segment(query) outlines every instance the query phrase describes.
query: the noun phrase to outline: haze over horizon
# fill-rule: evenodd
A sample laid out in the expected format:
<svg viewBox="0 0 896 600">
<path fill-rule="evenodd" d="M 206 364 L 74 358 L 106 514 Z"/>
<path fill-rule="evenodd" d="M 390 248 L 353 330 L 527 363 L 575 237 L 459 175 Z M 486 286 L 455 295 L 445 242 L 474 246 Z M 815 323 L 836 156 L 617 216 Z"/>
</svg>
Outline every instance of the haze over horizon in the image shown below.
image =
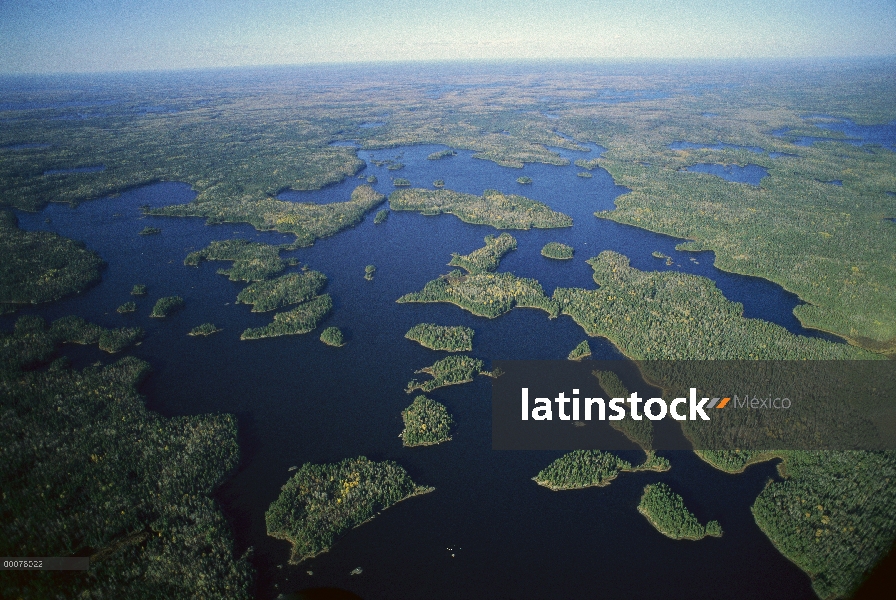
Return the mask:
<svg viewBox="0 0 896 600">
<path fill-rule="evenodd" d="M 508 4 L 490 0 L 384 0 L 378 4 L 347 0 L 316 2 L 304 0 L 148 0 L 136 4 L 122 0 L 25 0 L 0 3 L 0 74 L 96 72 L 371 62 L 471 60 L 572 60 L 816 58 L 896 56 L 896 3 L 888 0 L 819 1 L 787 0 L 688 0 L 674 3 L 652 0 L 589 2 L 521 0 Z"/>
</svg>

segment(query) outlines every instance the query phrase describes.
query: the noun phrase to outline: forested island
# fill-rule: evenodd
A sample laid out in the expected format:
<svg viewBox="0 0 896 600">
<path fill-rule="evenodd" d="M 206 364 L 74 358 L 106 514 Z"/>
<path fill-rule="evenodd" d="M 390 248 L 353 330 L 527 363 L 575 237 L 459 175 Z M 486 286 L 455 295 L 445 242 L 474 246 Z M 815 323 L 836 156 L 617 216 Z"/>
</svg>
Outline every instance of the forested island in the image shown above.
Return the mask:
<svg viewBox="0 0 896 600">
<path fill-rule="evenodd" d="M 317 295 L 326 286 L 327 280 L 325 274 L 312 270 L 306 270 L 300 273 L 291 273 L 269 280 L 256 281 L 247 286 L 238 294 L 236 302 L 253 305 L 252 312 L 266 312 L 290 305 L 305 302 Z"/>
<path fill-rule="evenodd" d="M 429 160 L 438 160 L 458 155 L 456 151 L 452 149 L 447 149 L 440 151 L 434 152 L 428 155 L 427 158 Z"/>
<path fill-rule="evenodd" d="M 268 535 L 289 541 L 293 546 L 290 564 L 297 564 L 328 550 L 342 533 L 371 519 L 379 512 L 405 499 L 430 492 L 435 488 L 418 486 L 402 467 L 391 461 L 374 462 L 362 456 L 355 459 L 346 459 L 338 463 L 320 465 L 308 463 L 302 465 L 283 487 L 280 496 L 270 506 L 265 514 L 265 519 Z"/>
<path fill-rule="evenodd" d="M 268 197 L 249 203 L 233 203 L 218 199 L 212 199 L 148 210 L 146 214 L 172 216 L 191 216 L 206 217 L 209 224 L 232 222 L 246 222 L 261 230 L 274 230 L 284 233 L 291 233 L 296 236 L 295 247 L 311 246 L 317 239 L 327 237 L 360 223 L 365 214 L 383 202 L 386 198 L 368 185 L 361 185 L 353 190 L 350 201 L 325 204 L 287 202 Z"/>
<path fill-rule="evenodd" d="M 246 329 L 240 336 L 240 340 L 248 340 L 279 336 L 304 334 L 314 330 L 332 309 L 333 303 L 329 294 L 323 294 L 303 302 L 293 309 L 275 314 L 271 323 L 261 327 Z"/>
<path fill-rule="evenodd" d="M 485 237 L 485 246 L 467 255 L 452 254 L 452 258 L 448 265 L 460 267 L 472 274 L 494 271 L 498 268 L 501 259 L 509 252 L 517 248 L 517 240 L 512 236 L 506 233 L 502 233 L 497 237 L 490 235 Z"/>
<path fill-rule="evenodd" d="M 166 296 L 158 299 L 153 308 L 150 316 L 156 318 L 163 318 L 171 315 L 185 306 L 183 298 L 176 296 Z"/>
<path fill-rule="evenodd" d="M 574 348 L 567 356 L 568 360 L 573 360 L 575 361 L 582 360 L 591 356 L 591 350 L 587 340 L 584 340 Z"/>
<path fill-rule="evenodd" d="M 405 334 L 405 338 L 415 341 L 427 348 L 434 350 L 442 350 L 452 352 L 467 352 L 472 350 L 473 329 L 462 326 L 443 326 L 427 323 L 421 323 L 414 326 Z"/>
<path fill-rule="evenodd" d="M 664 483 L 646 485 L 637 510 L 661 533 L 669 538 L 676 539 L 698 540 L 708 536 L 715 537 L 722 537 L 722 528 L 717 521 L 709 521 L 705 526 L 700 524 L 696 518 L 685 506 L 681 496 L 674 492 Z"/>
<path fill-rule="evenodd" d="M 389 197 L 391 210 L 408 211 L 416 211 L 425 215 L 452 214 L 468 223 L 489 225 L 498 229 L 519 229 L 572 227 L 572 219 L 566 215 L 552 210 L 542 203 L 517 195 L 507 195 L 494 190 L 484 190 L 482 197 L 443 189 L 429 190 L 423 189 L 395 190 Z"/>
<path fill-rule="evenodd" d="M 611 453 L 599 450 L 576 450 L 559 458 L 532 478 L 537 484 L 555 491 L 608 486 L 621 472 L 654 471 L 664 471 L 669 469 L 666 459 L 657 460 L 653 457 L 641 465 L 634 466 L 629 462 Z"/>
<path fill-rule="evenodd" d="M 336 327 L 328 327 L 321 333 L 320 340 L 327 345 L 334 347 L 340 347 L 345 345 L 345 339 L 340 329 Z"/>
<path fill-rule="evenodd" d="M 454 422 L 445 406 L 422 395 L 418 395 L 409 407 L 402 411 L 402 418 L 404 425 L 404 429 L 401 434 L 403 445 L 408 447 L 433 445 L 452 440 L 451 433 Z"/>
<path fill-rule="evenodd" d="M 556 317 L 561 309 L 556 302 L 546 296 L 539 282 L 532 279 L 518 277 L 510 273 L 492 273 L 486 272 L 473 275 L 465 275 L 460 271 L 454 271 L 427 283 L 420 292 L 406 294 L 395 301 L 400 303 L 413 302 L 445 302 L 454 304 L 478 316 L 495 318 L 517 307 L 524 308 L 536 308 L 546 311 L 550 317 Z"/>
<path fill-rule="evenodd" d="M 574 255 L 574 249 L 568 245 L 557 242 L 550 242 L 544 246 L 541 251 L 541 255 L 551 259 L 564 260 L 572 259 Z"/>
<path fill-rule="evenodd" d="M 295 259 L 282 260 L 279 253 L 288 247 L 246 241 L 242 239 L 232 239 L 223 241 L 215 241 L 205 248 L 188 254 L 184 261 L 184 265 L 197 266 L 202 260 L 217 261 L 231 261 L 234 265 L 229 269 L 219 269 L 217 273 L 226 275 L 233 281 L 244 281 L 251 282 L 264 280 L 283 271 L 286 267 L 298 264 Z"/>
<path fill-rule="evenodd" d="M 471 382 L 477 374 L 490 375 L 487 371 L 483 371 L 484 361 L 464 355 L 450 355 L 438 361 L 431 366 L 419 370 L 414 373 L 425 373 L 431 375 L 432 379 L 422 382 L 415 380 L 409 382 L 405 391 L 409 394 L 418 389 L 424 392 L 430 392 L 440 387 Z"/>
<path fill-rule="evenodd" d="M 215 324 L 208 322 L 209 323 L 204 323 L 193 328 L 188 333 L 189 336 L 195 337 L 200 336 L 205 337 L 221 331 Z"/>
</svg>

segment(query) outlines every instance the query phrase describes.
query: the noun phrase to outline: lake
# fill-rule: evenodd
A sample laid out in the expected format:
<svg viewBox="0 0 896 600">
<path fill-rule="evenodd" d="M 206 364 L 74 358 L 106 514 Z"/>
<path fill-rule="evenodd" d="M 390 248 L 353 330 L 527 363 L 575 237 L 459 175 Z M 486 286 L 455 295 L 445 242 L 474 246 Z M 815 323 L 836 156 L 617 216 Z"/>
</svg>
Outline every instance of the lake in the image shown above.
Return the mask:
<svg viewBox="0 0 896 600">
<path fill-rule="evenodd" d="M 491 450 L 490 379 L 437 390 L 429 396 L 446 405 L 458 424 L 452 441 L 430 448 L 402 448 L 400 413 L 413 399 L 402 390 L 417 370 L 444 356 L 404 339 L 405 332 L 420 321 L 475 328 L 473 356 L 484 359 L 563 359 L 586 335 L 570 318 L 549 319 L 542 311 L 519 309 L 491 321 L 446 304 L 396 304 L 394 300 L 446 272 L 452 252 L 464 254 L 482 246 L 484 236 L 499 233 L 490 227 L 465 224 L 454 216 L 393 212 L 384 224 L 374 225 L 372 211 L 359 226 L 285 255 L 326 274 L 335 309 L 314 334 L 239 342 L 241 331 L 268 323 L 271 317 L 233 303 L 243 286 L 215 273 L 229 263 L 204 262 L 197 268 L 182 265 L 185 255 L 214 241 L 238 237 L 272 244 L 291 242 L 293 237 L 235 224 L 209 226 L 197 218 L 143 217 L 140 207 L 189 202 L 195 195 L 185 183 L 163 182 L 72 207 L 55 204 L 38 213 L 17 213 L 23 229 L 53 231 L 84 242 L 108 262 L 101 284 L 44 308 L 23 310 L 51 319 L 73 313 L 106 326 L 140 325 L 148 334 L 133 353 L 153 365 L 153 373 L 140 389 L 150 408 L 168 416 L 218 412 L 237 414 L 242 458 L 238 471 L 215 494 L 233 527 L 238 553 L 253 546 L 260 598 L 272 598 L 282 591 L 328 585 L 350 589 L 365 598 L 580 597 L 660 597 L 674 589 L 680 597 L 705 598 L 787 598 L 814 598 L 807 576 L 775 550 L 753 521 L 749 506 L 775 472 L 774 463 L 758 465 L 737 476 L 713 469 L 689 452 L 663 452 L 673 466 L 668 473 L 624 473 L 608 487 L 553 493 L 530 480 L 562 452 L 498 452 Z M 588 179 L 577 177 L 578 167 L 528 164 L 522 169 L 503 168 L 465 152 L 438 161 L 425 158 L 444 146 L 418 146 L 357 152 L 367 165 L 360 176 L 376 175 L 375 189 L 389 194 L 392 177 L 408 178 L 414 187 L 428 187 L 441 178 L 449 189 L 480 195 L 486 188 L 525 195 L 573 217 L 573 228 L 512 232 L 520 246 L 504 258 L 499 269 L 539 280 L 549 296 L 555 287 L 594 287 L 586 259 L 608 249 L 626 254 L 637 269 L 685 271 L 713 279 L 728 299 L 743 303 L 745 316 L 767 319 L 801 335 L 824 335 L 803 329 L 791 312 L 800 300 L 769 281 L 717 271 L 712 252 L 687 253 L 674 250 L 680 240 L 592 216 L 595 211 L 613 209 L 615 198 L 627 192 L 600 168 Z M 403 502 L 342 537 L 330 551 L 293 568 L 286 563 L 290 546 L 265 534 L 264 513 L 290 475 L 289 468 L 308 462 L 330 462 L 364 454 L 374 460 L 392 459 L 405 467 L 417 483 L 436 487 L 436 492 Z M 635 509 L 645 483 L 667 481 L 702 522 L 719 519 L 725 536 L 694 542 L 672 541 L 657 533 Z M 315 192 L 282 192 L 281 199 L 299 202 L 343 202 L 363 179 L 351 178 Z M 187 307 L 165 320 L 147 317 L 156 298 L 182 295 Z M 115 360 L 93 348 L 66 347 L 76 367 Z M 556 262 L 539 255 L 549 240 L 574 246 L 576 259 Z M 340 326 L 349 341 L 344 348 L 330 348 L 317 340 L 321 327 Z M 149 286 L 133 315 L 115 313 L 137 282 Z M 620 353 L 605 339 L 590 339 L 594 359 L 622 359 Z M 209 320 L 224 330 L 207 338 L 187 337 L 189 329 Z M 590 152 L 558 150 L 566 159 L 594 158 L 601 150 L 592 144 Z M 395 172 L 372 161 L 397 160 L 406 166 Z M 373 282 L 363 279 L 366 264 L 378 267 Z M 146 226 L 161 228 L 160 235 L 137 235 Z M 640 451 L 621 451 L 623 457 L 638 463 Z M 671 265 L 650 255 L 656 250 L 672 257 Z M 532 178 L 531 186 L 516 183 L 520 175 Z M 15 317 L 4 316 L 0 322 L 8 330 Z"/>
</svg>

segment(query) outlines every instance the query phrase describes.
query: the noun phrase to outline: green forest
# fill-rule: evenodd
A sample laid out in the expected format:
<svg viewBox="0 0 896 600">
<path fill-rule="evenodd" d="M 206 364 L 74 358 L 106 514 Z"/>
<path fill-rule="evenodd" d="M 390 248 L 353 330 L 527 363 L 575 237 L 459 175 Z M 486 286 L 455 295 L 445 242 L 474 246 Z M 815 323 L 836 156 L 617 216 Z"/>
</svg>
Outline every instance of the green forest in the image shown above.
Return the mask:
<svg viewBox="0 0 896 600">
<path fill-rule="evenodd" d="M 489 374 L 483 368 L 483 361 L 464 355 L 451 355 L 437 361 L 432 365 L 414 372 L 429 374 L 433 378 L 422 382 L 413 379 L 408 384 L 405 391 L 409 394 L 418 389 L 426 393 L 441 387 L 471 382 L 477 374 Z"/>
<path fill-rule="evenodd" d="M 184 264 L 190 266 L 198 266 L 202 260 L 217 261 L 229 261 L 234 263 L 230 269 L 219 269 L 217 273 L 226 275 L 233 281 L 244 281 L 251 282 L 264 280 L 283 271 L 288 266 L 293 266 L 298 263 L 294 259 L 282 260 L 278 254 L 288 246 L 277 246 L 249 241 L 241 239 L 233 239 L 211 242 L 206 248 L 189 253 L 184 260 Z"/>
<path fill-rule="evenodd" d="M 340 347 L 346 344 L 344 336 L 338 327 L 331 326 L 323 330 L 320 336 L 320 340 L 326 345 L 334 347 Z"/>
<path fill-rule="evenodd" d="M 222 597 L 250 599 L 254 574 L 247 557 L 236 557 L 230 528 L 209 494 L 238 463 L 236 420 L 228 414 L 165 418 L 148 411 L 135 389 L 149 372 L 149 365 L 130 356 L 104 366 L 72 369 L 64 357 L 56 358 L 56 347 L 66 341 L 103 346 L 101 328 L 72 316 L 55 321 L 50 328 L 38 317 L 21 317 L 10 334 L 0 334 L 0 406 L 5 417 L 0 422 L 0 478 L 3 482 L 3 517 L 0 521 L 0 552 L 7 556 L 90 556 L 90 571 L 46 572 L 7 571 L 0 580 L 0 595 L 6 598 L 109 597 L 149 598 Z"/>
<path fill-rule="evenodd" d="M 408 447 L 433 445 L 451 440 L 451 431 L 454 425 L 453 419 L 443 404 L 432 400 L 422 395 L 416 396 L 410 406 L 403 410 L 401 414 L 404 426 L 401 436 L 404 446 Z"/>
<path fill-rule="evenodd" d="M 398 303 L 417 302 L 445 302 L 454 304 L 478 316 L 495 318 L 515 308 L 537 308 L 545 311 L 553 318 L 559 314 L 559 305 L 545 295 L 542 287 L 536 280 L 518 277 L 510 273 L 493 273 L 485 272 L 472 275 L 465 275 L 460 271 L 454 271 L 427 283 L 420 292 L 406 294 L 398 299 Z"/>
<path fill-rule="evenodd" d="M 333 306 L 332 300 L 329 294 L 322 294 L 300 304 L 296 308 L 275 314 L 271 323 L 261 327 L 246 329 L 240 336 L 240 340 L 249 340 L 287 335 L 305 334 L 315 329 L 329 313 Z"/>
<path fill-rule="evenodd" d="M 306 270 L 300 273 L 290 273 L 273 279 L 257 281 L 247 286 L 238 294 L 236 302 L 253 305 L 252 312 L 266 312 L 290 305 L 302 303 L 314 297 L 325 287 L 327 280 L 326 276 L 318 271 Z"/>
<path fill-rule="evenodd" d="M 389 203 L 392 210 L 403 211 L 415 211 L 425 215 L 453 214 L 466 223 L 489 225 L 498 229 L 518 229 L 572 227 L 572 219 L 566 215 L 552 210 L 542 203 L 517 195 L 507 195 L 495 190 L 485 190 L 482 196 L 461 193 L 445 189 L 428 190 L 424 189 L 395 190 L 389 197 Z"/>
<path fill-rule="evenodd" d="M 550 242 L 541 249 L 541 255 L 550 258 L 558 260 L 568 260 L 574 258 L 574 249 L 570 246 L 557 242 Z"/>
<path fill-rule="evenodd" d="M 475 330 L 464 326 L 443 326 L 427 323 L 421 323 L 414 326 L 405 334 L 405 338 L 416 342 L 429 349 L 453 352 L 465 352 L 472 351 L 472 342 Z"/>
<path fill-rule="evenodd" d="M 716 537 L 722 537 L 722 530 L 720 524 L 716 521 L 709 521 L 705 526 L 700 524 L 696 517 L 687 509 L 680 495 L 671 490 L 664 482 L 646 485 L 638 506 L 638 511 L 662 534 L 673 539 L 699 540 L 707 536 Z"/>
<path fill-rule="evenodd" d="M 503 256 L 517 248 L 517 240 L 512 236 L 506 233 L 502 233 L 497 238 L 492 235 L 486 236 L 484 240 L 485 246 L 466 255 L 452 254 L 452 258 L 448 265 L 462 268 L 471 274 L 495 271 L 498 267 Z"/>
<path fill-rule="evenodd" d="M 97 254 L 85 248 L 82 244 L 49 232 L 27 232 L 19 229 L 15 215 L 10 211 L 0 209 L 0 310 L 0 314 L 13 312 L 23 305 L 39 304 L 54 301 L 80 291 L 99 281 L 105 264 Z"/>
<path fill-rule="evenodd" d="M 366 213 L 382 203 L 386 198 L 368 185 L 360 185 L 352 193 L 349 201 L 338 203 L 322 204 L 289 202 L 267 197 L 251 202 L 232 202 L 213 200 L 203 202 L 198 200 L 191 203 L 147 210 L 147 214 L 186 217 L 205 217 L 208 224 L 229 223 L 248 223 L 262 231 L 272 230 L 284 233 L 290 233 L 296 236 L 295 247 L 311 246 L 317 239 L 331 236 L 345 229 L 359 224 Z"/>
<path fill-rule="evenodd" d="M 391 461 L 374 462 L 362 456 L 354 459 L 346 459 L 338 463 L 320 465 L 308 463 L 302 465 L 283 487 L 279 496 L 266 511 L 265 518 L 268 535 L 289 541 L 293 546 L 290 564 L 297 564 L 328 550 L 342 533 L 371 519 L 379 512 L 407 498 L 432 491 L 432 488 L 418 486 L 401 466 Z"/>
<path fill-rule="evenodd" d="M 185 306 L 184 300 L 179 296 L 167 296 L 158 299 L 155 304 L 150 315 L 151 317 L 158 318 L 163 318 L 171 315 Z"/>
</svg>

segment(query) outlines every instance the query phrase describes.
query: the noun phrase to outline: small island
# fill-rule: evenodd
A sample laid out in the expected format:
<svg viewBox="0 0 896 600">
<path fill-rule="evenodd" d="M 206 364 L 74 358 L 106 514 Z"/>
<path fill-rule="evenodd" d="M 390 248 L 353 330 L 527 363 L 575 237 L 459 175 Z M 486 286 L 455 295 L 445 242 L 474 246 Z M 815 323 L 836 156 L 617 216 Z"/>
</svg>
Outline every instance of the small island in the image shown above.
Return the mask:
<svg viewBox="0 0 896 600">
<path fill-rule="evenodd" d="M 516 179 L 517 183 L 524 185 L 527 185 L 532 183 L 533 181 L 530 177 L 526 176 L 521 176 Z"/>
<path fill-rule="evenodd" d="M 130 293 L 134 296 L 145 296 L 147 293 L 147 286 L 142 284 L 135 284 L 132 289 Z"/>
<path fill-rule="evenodd" d="M 376 269 L 375 265 L 367 265 L 365 268 L 365 273 L 364 278 L 369 281 L 373 280 Z"/>
<path fill-rule="evenodd" d="M 209 322 L 208 323 L 204 323 L 193 328 L 191 330 L 187 335 L 195 337 L 200 336 L 209 336 L 222 330 L 214 324 Z"/>
<path fill-rule="evenodd" d="M 288 246 L 277 246 L 248 241 L 243 239 L 233 239 L 211 242 L 207 247 L 201 250 L 192 252 L 185 257 L 184 264 L 190 266 L 198 266 L 203 260 L 216 261 L 233 261 L 233 266 L 229 269 L 219 269 L 217 273 L 228 276 L 231 281 L 245 281 L 250 282 L 264 280 L 283 271 L 289 265 L 299 264 L 294 259 L 282 260 L 278 254 Z"/>
<path fill-rule="evenodd" d="M 289 563 L 296 564 L 327 551 L 341 534 L 370 520 L 378 513 L 407 498 L 431 492 L 435 488 L 418 486 L 401 466 L 391 461 L 374 462 L 363 456 L 331 464 L 304 464 L 283 486 L 280 495 L 270 506 L 264 515 L 268 536 L 289 541 L 293 546 Z"/>
<path fill-rule="evenodd" d="M 315 329 L 324 318 L 332 309 L 332 300 L 329 294 L 322 294 L 302 303 L 297 307 L 291 310 L 275 314 L 271 323 L 262 327 L 246 329 L 240 336 L 241 341 L 286 335 L 298 335 L 307 333 Z"/>
<path fill-rule="evenodd" d="M 594 169 L 599 167 L 599 158 L 589 159 L 591 160 L 579 159 L 574 161 L 574 165 L 580 168 L 585 169 L 588 171 L 594 170 Z"/>
<path fill-rule="evenodd" d="M 121 314 L 131 313 L 135 312 L 137 307 L 136 302 L 130 301 L 119 306 L 116 311 Z"/>
<path fill-rule="evenodd" d="M 428 155 L 427 158 L 429 160 L 437 160 L 455 156 L 458 155 L 456 151 L 452 149 L 448 149 L 440 151 L 434 152 Z"/>
<path fill-rule="evenodd" d="M 421 323 L 414 326 L 405 334 L 405 338 L 416 342 L 429 349 L 453 352 L 464 352 L 472 350 L 473 329 L 462 326 L 443 326 L 427 323 Z"/>
<path fill-rule="evenodd" d="M 258 281 L 249 285 L 238 294 L 236 302 L 253 305 L 252 312 L 267 312 L 285 306 L 302 303 L 314 297 L 323 289 L 327 282 L 326 276 L 318 271 L 307 270 L 300 273 L 290 273 L 271 280 Z"/>
<path fill-rule="evenodd" d="M 410 187 L 411 183 L 408 179 L 404 178 L 395 178 L 392 182 L 394 187 Z"/>
<path fill-rule="evenodd" d="M 591 356 L 591 350 L 587 340 L 584 340 L 579 344 L 570 352 L 568 356 L 568 360 L 579 361 Z"/>
<path fill-rule="evenodd" d="M 427 283 L 421 291 L 407 294 L 395 301 L 399 303 L 416 302 L 424 303 L 433 302 L 444 302 L 454 304 L 478 316 L 493 318 L 503 315 L 516 307 L 523 308 L 535 308 L 543 310 L 553 319 L 560 314 L 560 305 L 554 300 L 546 296 L 539 282 L 533 279 L 521 278 L 509 273 L 492 273 L 488 272 L 466 275 L 461 271 L 457 270 Z"/>
<path fill-rule="evenodd" d="M 547 205 L 522 196 L 503 193 L 495 190 L 485 190 L 481 196 L 457 192 L 446 189 L 415 189 L 394 190 L 389 198 L 391 210 L 415 211 L 425 215 L 453 214 L 466 223 L 489 225 L 497 229 L 559 228 L 573 226 L 572 217 L 552 210 Z"/>
<path fill-rule="evenodd" d="M 477 374 L 490 375 L 487 371 L 483 371 L 484 361 L 464 355 L 450 355 L 429 366 L 414 372 L 430 374 L 433 378 L 424 382 L 413 380 L 409 382 L 405 391 L 409 394 L 419 389 L 424 392 L 430 392 L 440 387 L 471 382 Z"/>
<path fill-rule="evenodd" d="M 533 479 L 537 484 L 555 491 L 607 486 L 622 471 L 635 471 L 630 463 L 610 453 L 598 450 L 578 450 L 569 453 L 559 458 L 537 474 Z"/>
<path fill-rule="evenodd" d="M 572 247 L 562 243 L 556 242 L 550 242 L 541 249 L 541 255 L 548 258 L 559 260 L 565 260 L 572 259 L 574 255 L 574 250 Z"/>
<path fill-rule="evenodd" d="M 665 259 L 667 265 L 673 265 L 673 258 L 659 251 L 652 251 L 652 257 L 660 259 Z"/>
<path fill-rule="evenodd" d="M 401 435 L 404 446 L 409 447 L 434 445 L 451 440 L 451 430 L 454 424 L 453 419 L 444 405 L 429 399 L 425 396 L 419 394 L 414 400 L 412 404 L 402 412 L 402 419 L 404 423 L 404 429 Z"/>
<path fill-rule="evenodd" d="M 147 226 L 137 234 L 144 236 L 160 234 L 162 230 L 160 228 Z"/>
<path fill-rule="evenodd" d="M 163 318 L 168 316 L 180 309 L 185 305 L 183 298 L 176 296 L 161 297 L 153 307 L 150 317 L 157 318 Z"/>
<path fill-rule="evenodd" d="M 374 218 L 374 224 L 379 224 L 384 223 L 387 219 L 389 215 L 389 209 L 382 209 L 377 212 Z"/>
<path fill-rule="evenodd" d="M 433 187 L 440 189 L 445 187 L 445 181 L 442 179 L 438 179 L 433 182 Z"/>
<path fill-rule="evenodd" d="M 472 274 L 492 271 L 496 270 L 503 256 L 517 248 L 517 240 L 509 234 L 503 233 L 496 237 L 491 235 L 484 237 L 485 246 L 474 251 L 467 255 L 452 254 L 452 258 L 448 265 L 460 267 Z"/>
<path fill-rule="evenodd" d="M 341 330 L 337 327 L 334 326 L 326 328 L 321 334 L 320 339 L 324 344 L 334 347 L 340 347 L 345 345 L 345 340 Z"/>
<path fill-rule="evenodd" d="M 637 510 L 662 534 L 673 539 L 699 540 L 707 536 L 722 537 L 722 530 L 718 521 L 709 521 L 705 526 L 701 525 L 697 519 L 685 506 L 682 497 L 674 492 L 664 483 L 646 485 Z"/>
<path fill-rule="evenodd" d="M 374 184 L 378 182 L 378 178 L 374 175 L 370 175 L 366 177 L 366 182 L 370 184 Z"/>
<path fill-rule="evenodd" d="M 391 162 L 386 166 L 387 170 L 392 171 L 397 171 L 403 169 L 405 165 L 403 163 L 399 162 Z"/>
<path fill-rule="evenodd" d="M 585 171 L 583 172 L 579 172 L 578 171 L 577 176 L 581 178 L 591 178 L 594 176 L 589 172 Z"/>
</svg>

